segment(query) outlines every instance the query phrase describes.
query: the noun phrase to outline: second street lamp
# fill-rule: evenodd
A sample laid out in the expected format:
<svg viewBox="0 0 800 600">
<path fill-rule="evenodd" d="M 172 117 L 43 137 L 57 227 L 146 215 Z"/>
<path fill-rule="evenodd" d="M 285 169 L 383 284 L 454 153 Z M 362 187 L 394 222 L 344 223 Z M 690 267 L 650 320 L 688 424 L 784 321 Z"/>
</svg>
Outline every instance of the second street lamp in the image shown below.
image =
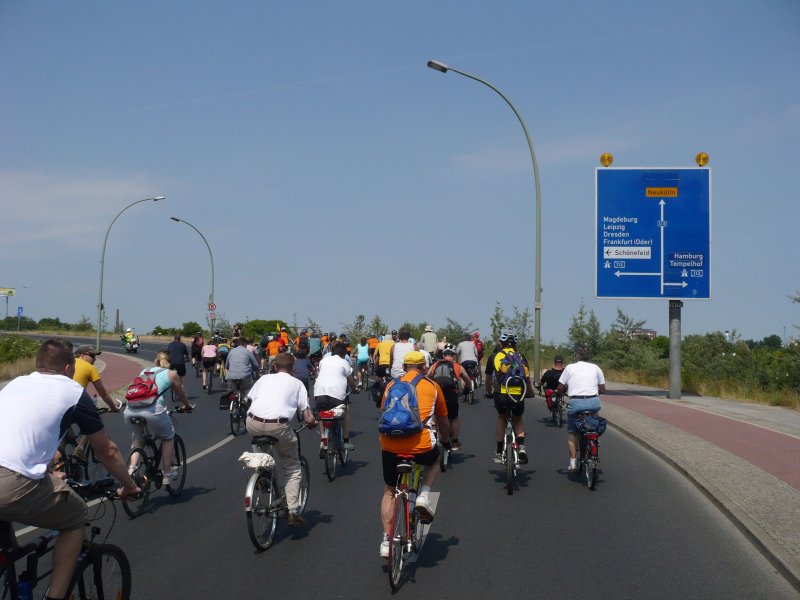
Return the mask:
<svg viewBox="0 0 800 600">
<path fill-rule="evenodd" d="M 525 124 L 520 114 L 508 98 L 498 89 L 488 82 L 476 76 L 457 69 L 438 61 L 431 60 L 427 62 L 428 67 L 442 73 L 452 71 L 483 84 L 498 94 L 508 105 L 514 113 L 523 129 L 529 149 L 533 167 L 535 186 L 535 289 L 534 316 L 534 372 L 538 378 L 541 360 L 540 353 L 541 311 L 542 306 L 541 293 L 541 207 L 539 173 L 538 166 L 531 137 Z"/>
<path fill-rule="evenodd" d="M 181 222 L 187 225 L 196 231 L 202 239 L 207 247 L 211 264 L 211 290 L 209 298 L 209 307 L 215 304 L 214 299 L 214 261 L 211 249 L 205 237 L 194 225 L 184 220 L 174 217 L 170 217 L 170 219 L 176 222 Z M 213 334 L 215 319 L 211 319 L 210 326 Z"/>
</svg>

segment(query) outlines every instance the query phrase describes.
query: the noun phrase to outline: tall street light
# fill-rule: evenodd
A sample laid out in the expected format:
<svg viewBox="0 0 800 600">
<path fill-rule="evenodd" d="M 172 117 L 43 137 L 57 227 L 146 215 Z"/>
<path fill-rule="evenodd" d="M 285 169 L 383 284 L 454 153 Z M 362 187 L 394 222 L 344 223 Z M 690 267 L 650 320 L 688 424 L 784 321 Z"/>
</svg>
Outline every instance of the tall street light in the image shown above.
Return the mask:
<svg viewBox="0 0 800 600">
<path fill-rule="evenodd" d="M 493 90 L 507 103 L 518 119 L 524 132 L 530 152 L 533 168 L 535 184 L 535 235 L 536 239 L 535 246 L 535 299 L 534 308 L 535 312 L 534 329 L 534 373 L 538 374 L 540 370 L 540 347 L 541 313 L 542 304 L 541 299 L 541 205 L 540 193 L 539 171 L 532 141 L 527 128 L 520 114 L 509 99 L 496 87 L 483 79 L 445 64 L 438 61 L 431 60 L 427 62 L 428 67 L 445 74 L 449 70 L 481 83 Z"/>
<path fill-rule="evenodd" d="M 206 239 L 200 231 L 192 224 L 176 217 L 169 217 L 176 222 L 181 222 L 187 225 L 196 231 L 202 239 L 207 247 L 211 264 L 211 290 L 209 298 L 209 308 L 215 304 L 214 299 L 214 263 L 212 251 Z M 210 325 L 213 333 L 214 327 L 215 319 L 211 319 Z"/>
<path fill-rule="evenodd" d="M 102 324 L 103 300 L 104 261 L 105 257 L 106 246 L 109 234 L 112 227 L 121 214 L 131 207 L 139 203 L 151 201 L 155 202 L 166 198 L 163 196 L 157 196 L 136 201 L 126 206 L 117 214 L 108 227 L 105 236 L 101 255 L 100 264 L 99 298 L 98 305 L 98 316 L 96 342 L 96 349 L 100 350 L 100 344 Z"/>
</svg>

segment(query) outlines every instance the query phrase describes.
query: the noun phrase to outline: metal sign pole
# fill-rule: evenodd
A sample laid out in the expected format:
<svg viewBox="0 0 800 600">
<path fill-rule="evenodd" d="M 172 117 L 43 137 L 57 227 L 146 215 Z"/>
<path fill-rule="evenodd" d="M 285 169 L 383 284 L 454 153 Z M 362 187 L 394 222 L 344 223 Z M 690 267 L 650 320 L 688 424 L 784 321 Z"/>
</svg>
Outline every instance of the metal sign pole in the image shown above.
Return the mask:
<svg viewBox="0 0 800 600">
<path fill-rule="evenodd" d="M 681 399 L 681 309 L 684 303 L 680 300 L 669 300 L 669 387 L 668 398 L 673 399 Z"/>
</svg>

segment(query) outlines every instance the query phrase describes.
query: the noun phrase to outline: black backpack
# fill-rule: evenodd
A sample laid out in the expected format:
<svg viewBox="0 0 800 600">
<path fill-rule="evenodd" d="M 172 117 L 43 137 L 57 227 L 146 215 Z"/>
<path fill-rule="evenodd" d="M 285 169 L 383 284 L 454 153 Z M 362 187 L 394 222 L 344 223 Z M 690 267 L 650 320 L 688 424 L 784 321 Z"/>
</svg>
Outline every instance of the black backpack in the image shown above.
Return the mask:
<svg viewBox="0 0 800 600">
<path fill-rule="evenodd" d="M 307 336 L 303 335 L 299 336 L 298 344 L 298 348 L 304 352 L 308 352 L 310 346 L 309 345 L 309 341 Z"/>
<path fill-rule="evenodd" d="M 442 388 L 443 392 L 451 392 L 457 388 L 457 377 L 455 372 L 454 363 L 444 359 L 437 362 L 434 368 L 433 377 L 434 381 Z"/>
</svg>

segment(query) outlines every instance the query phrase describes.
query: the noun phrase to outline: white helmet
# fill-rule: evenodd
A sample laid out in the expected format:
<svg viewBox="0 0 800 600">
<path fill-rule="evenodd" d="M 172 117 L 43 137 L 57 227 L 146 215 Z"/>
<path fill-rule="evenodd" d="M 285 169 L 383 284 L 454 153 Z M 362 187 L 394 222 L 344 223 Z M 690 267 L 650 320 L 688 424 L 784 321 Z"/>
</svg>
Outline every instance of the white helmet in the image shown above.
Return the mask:
<svg viewBox="0 0 800 600">
<path fill-rule="evenodd" d="M 126 331 L 127 332 L 131 332 L 132 330 L 131 328 L 127 328 Z"/>
</svg>

